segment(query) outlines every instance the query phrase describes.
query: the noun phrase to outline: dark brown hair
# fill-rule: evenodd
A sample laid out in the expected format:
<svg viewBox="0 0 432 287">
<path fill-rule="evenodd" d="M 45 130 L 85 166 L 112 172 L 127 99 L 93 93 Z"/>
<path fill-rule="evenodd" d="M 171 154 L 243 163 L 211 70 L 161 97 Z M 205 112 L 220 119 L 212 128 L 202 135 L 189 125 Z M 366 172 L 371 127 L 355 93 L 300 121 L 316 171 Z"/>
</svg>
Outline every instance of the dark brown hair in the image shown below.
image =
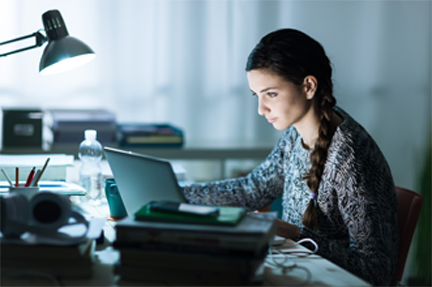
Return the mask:
<svg viewBox="0 0 432 287">
<path fill-rule="evenodd" d="M 333 132 L 330 125 L 336 100 L 333 95 L 332 72 L 331 64 L 321 44 L 302 32 L 292 29 L 281 29 L 273 32 L 263 37 L 250 54 L 246 66 L 246 71 L 258 69 L 266 70 L 280 76 L 298 86 L 302 85 L 306 77 L 311 75 L 315 77 L 318 83 L 316 92 L 314 98 L 318 108 L 320 119 L 320 124 L 318 132 L 318 138 L 310 155 L 312 166 L 304 178 L 311 192 L 318 196 L 318 190 L 326 161 L 328 148 Z M 317 208 L 315 199 L 310 199 L 308 206 L 303 216 L 303 223 L 307 228 L 316 229 L 317 225 Z"/>
</svg>

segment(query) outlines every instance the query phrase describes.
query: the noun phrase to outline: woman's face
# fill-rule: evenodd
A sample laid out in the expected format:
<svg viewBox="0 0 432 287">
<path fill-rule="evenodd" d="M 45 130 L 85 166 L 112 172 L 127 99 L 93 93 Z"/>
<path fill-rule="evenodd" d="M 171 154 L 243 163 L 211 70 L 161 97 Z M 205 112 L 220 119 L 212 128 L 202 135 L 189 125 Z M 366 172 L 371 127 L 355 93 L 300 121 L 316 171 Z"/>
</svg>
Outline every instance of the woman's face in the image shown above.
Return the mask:
<svg viewBox="0 0 432 287">
<path fill-rule="evenodd" d="M 313 92 L 312 98 L 305 84 L 299 87 L 277 75 L 261 69 L 248 71 L 247 76 L 250 89 L 258 99 L 258 113 L 266 118 L 269 123 L 273 124 L 274 128 L 278 130 L 283 130 L 292 125 L 301 124 L 307 120 L 308 116 L 312 111 L 312 104 Z"/>
</svg>

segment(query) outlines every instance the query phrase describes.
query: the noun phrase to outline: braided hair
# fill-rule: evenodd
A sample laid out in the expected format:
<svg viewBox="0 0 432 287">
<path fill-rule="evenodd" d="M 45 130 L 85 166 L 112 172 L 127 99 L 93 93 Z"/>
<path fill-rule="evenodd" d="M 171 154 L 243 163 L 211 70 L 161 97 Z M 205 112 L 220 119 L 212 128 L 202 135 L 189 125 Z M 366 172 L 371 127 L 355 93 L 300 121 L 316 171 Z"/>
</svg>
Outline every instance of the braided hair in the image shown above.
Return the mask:
<svg viewBox="0 0 432 287">
<path fill-rule="evenodd" d="M 331 64 L 321 44 L 302 32 L 292 29 L 281 29 L 264 36 L 249 55 L 246 67 L 246 71 L 261 69 L 273 73 L 298 86 L 302 85 L 306 77 L 310 75 L 316 77 L 318 83 L 316 92 L 314 96 L 318 109 L 320 122 L 317 139 L 310 155 L 311 167 L 304 177 L 311 192 L 309 203 L 303 216 L 303 225 L 311 229 L 316 229 L 317 225 L 317 212 L 316 199 L 327 156 L 328 149 L 334 130 L 331 130 L 331 123 L 333 115 L 333 108 L 336 104 L 336 100 L 333 95 L 332 72 Z"/>
</svg>

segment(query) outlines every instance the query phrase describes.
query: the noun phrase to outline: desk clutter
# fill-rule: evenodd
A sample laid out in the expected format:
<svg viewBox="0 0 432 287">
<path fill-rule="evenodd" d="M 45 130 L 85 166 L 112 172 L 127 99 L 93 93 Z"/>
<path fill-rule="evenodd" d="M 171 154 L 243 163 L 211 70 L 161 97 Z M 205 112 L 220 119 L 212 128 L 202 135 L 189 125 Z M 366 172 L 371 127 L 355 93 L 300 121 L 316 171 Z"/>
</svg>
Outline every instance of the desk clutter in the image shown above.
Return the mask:
<svg viewBox="0 0 432 287">
<path fill-rule="evenodd" d="M 39 147 L 49 151 L 53 146 L 78 145 L 81 141 L 85 130 L 90 129 L 98 130 L 98 140 L 104 145 L 113 145 L 121 147 L 149 147 L 153 148 L 166 147 L 182 147 L 184 142 L 183 130 L 169 124 L 143 123 L 120 123 L 116 121 L 115 113 L 102 109 L 48 109 L 44 110 L 35 108 L 29 109 L 2 108 L 3 119 L 2 132 L 2 146 L 6 148 L 29 147 Z"/>
<path fill-rule="evenodd" d="M 275 217 L 264 214 L 245 214 L 239 218 L 238 223 L 230 225 L 200 222 L 196 223 L 185 223 L 181 221 L 169 221 L 166 217 L 161 221 L 148 220 L 139 215 L 143 210 L 137 212 L 138 217 L 129 216 L 116 224 L 116 239 L 112 245 L 120 252 L 120 258 L 114 268 L 114 273 L 121 276 L 122 280 L 140 281 L 151 284 L 184 285 L 251 285 L 260 284 L 263 279 L 263 265 L 268 249 L 269 242 L 276 232 Z M 219 217 L 224 215 L 231 207 L 224 207 Z M 236 214 L 239 209 L 245 209 L 232 207 Z"/>
<path fill-rule="evenodd" d="M 0 259 L 1 267 L 1 281 L 13 278 L 24 278 L 37 274 L 54 278 L 90 278 L 92 274 L 95 240 L 101 236 L 106 219 L 93 217 L 88 219 L 72 205 L 68 197 L 50 192 L 40 192 L 29 199 L 25 196 L 20 194 L 10 194 L 0 197 L 1 210 L 0 241 L 1 255 Z"/>
<path fill-rule="evenodd" d="M 69 196 L 75 195 L 82 196 L 86 194 L 86 189 L 77 184 L 66 182 L 66 178 L 67 168 L 74 165 L 74 156 L 62 154 L 49 154 L 45 155 L 0 155 L 0 196 L 7 194 L 11 191 L 19 191 L 18 189 L 22 188 L 21 192 L 25 194 L 27 190 L 29 194 L 33 186 L 38 188 L 37 192 L 42 191 L 48 191 Z"/>
</svg>

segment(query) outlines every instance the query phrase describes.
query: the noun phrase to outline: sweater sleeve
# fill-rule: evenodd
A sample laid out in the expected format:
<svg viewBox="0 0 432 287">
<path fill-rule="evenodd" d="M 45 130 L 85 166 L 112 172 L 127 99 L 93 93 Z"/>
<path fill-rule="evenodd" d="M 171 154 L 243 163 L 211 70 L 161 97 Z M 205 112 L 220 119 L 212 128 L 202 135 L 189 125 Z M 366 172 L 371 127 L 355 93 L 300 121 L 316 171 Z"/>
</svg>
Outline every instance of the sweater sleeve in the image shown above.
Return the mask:
<svg viewBox="0 0 432 287">
<path fill-rule="evenodd" d="M 388 165 L 381 153 L 376 150 L 376 146 L 364 146 L 367 152 L 360 154 L 353 150 L 348 159 L 342 164 L 333 178 L 328 181 L 332 187 L 328 193 L 334 195 L 329 197 L 335 202 L 335 214 L 339 215 L 343 224 L 342 231 L 347 236 L 335 237 L 329 236 L 322 231 L 322 226 L 318 225 L 318 231 L 315 232 L 305 227 L 301 228 L 300 238 L 309 237 L 316 241 L 319 246 L 319 254 L 345 269 L 376 286 L 389 285 L 392 281 L 396 266 L 399 247 L 399 242 L 397 226 L 397 202 L 394 184 Z"/>
<path fill-rule="evenodd" d="M 283 160 L 284 156 L 287 151 L 285 137 L 283 136 L 266 159 L 245 177 L 209 182 L 196 183 L 183 187 L 183 192 L 187 201 L 194 204 L 225 206 L 240 206 L 249 208 L 251 210 L 257 210 L 263 208 L 280 196 L 283 192 L 284 183 Z"/>
</svg>

